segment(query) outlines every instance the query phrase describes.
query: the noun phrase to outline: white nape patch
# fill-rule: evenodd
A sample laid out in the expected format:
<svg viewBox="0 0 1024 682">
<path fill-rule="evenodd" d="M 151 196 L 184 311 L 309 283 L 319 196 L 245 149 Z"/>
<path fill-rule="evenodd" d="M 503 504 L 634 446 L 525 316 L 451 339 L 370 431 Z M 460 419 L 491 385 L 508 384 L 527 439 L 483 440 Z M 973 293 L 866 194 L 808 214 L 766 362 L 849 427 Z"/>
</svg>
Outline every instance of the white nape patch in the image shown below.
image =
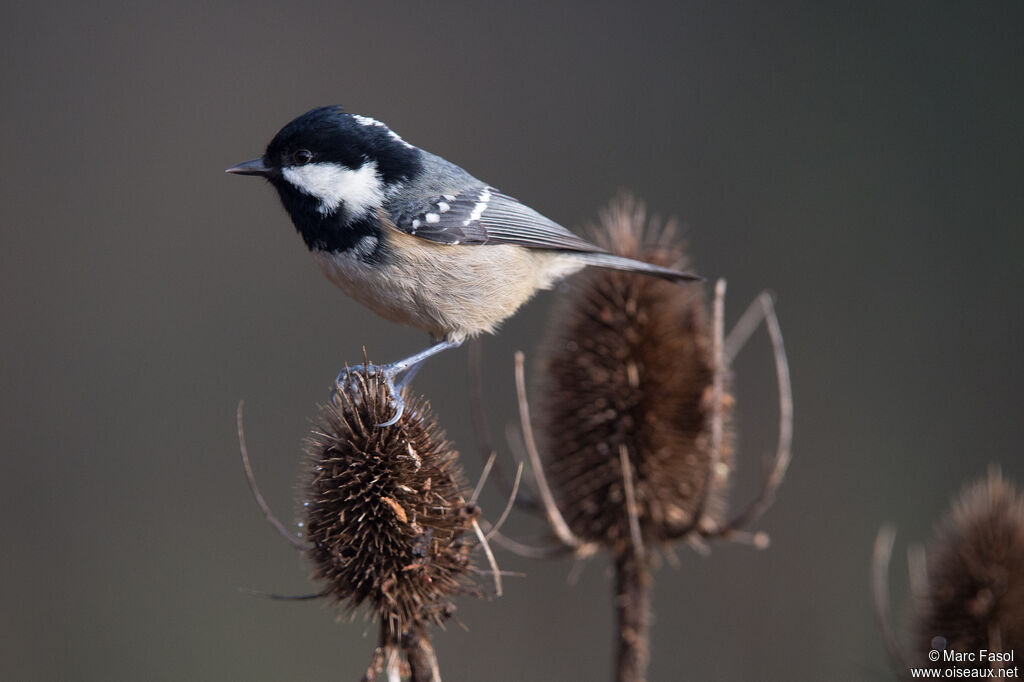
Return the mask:
<svg viewBox="0 0 1024 682">
<path fill-rule="evenodd" d="M 381 207 L 384 196 L 383 183 L 377 171 L 376 162 L 368 161 L 358 169 L 353 170 L 337 163 L 313 163 L 302 166 L 285 167 L 282 171 L 283 177 L 302 192 L 319 200 L 318 212 L 325 215 L 333 212 L 344 202 L 354 215 L 361 215 Z"/>
<path fill-rule="evenodd" d="M 479 194 L 477 202 L 469 218 L 462 225 L 467 226 L 472 222 L 479 221 L 482 216 L 482 214 L 486 209 L 491 198 L 491 193 L 489 188 L 486 188 Z"/>
<path fill-rule="evenodd" d="M 448 203 L 444 202 L 439 202 L 438 204 L 438 208 L 440 212 L 440 213 L 444 213 L 450 210 L 450 206 Z"/>
<path fill-rule="evenodd" d="M 434 224 L 440 222 L 440 215 L 435 213 L 427 213 L 425 216 L 426 223 L 430 224 Z"/>
<path fill-rule="evenodd" d="M 355 114 L 351 114 L 351 117 L 358 123 L 364 126 L 376 126 L 384 129 L 392 139 L 402 144 L 406 147 L 411 149 L 414 147 L 403 140 L 398 134 L 393 131 L 385 124 L 372 118 Z"/>
</svg>

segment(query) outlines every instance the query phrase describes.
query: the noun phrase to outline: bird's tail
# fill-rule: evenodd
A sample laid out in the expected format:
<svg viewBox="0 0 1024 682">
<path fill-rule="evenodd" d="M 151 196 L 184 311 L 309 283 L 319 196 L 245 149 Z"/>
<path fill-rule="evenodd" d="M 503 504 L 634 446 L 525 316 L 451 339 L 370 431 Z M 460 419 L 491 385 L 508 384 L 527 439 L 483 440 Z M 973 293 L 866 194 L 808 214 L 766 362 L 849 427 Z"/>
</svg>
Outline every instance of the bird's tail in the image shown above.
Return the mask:
<svg viewBox="0 0 1024 682">
<path fill-rule="evenodd" d="M 659 277 L 673 282 L 694 281 L 704 281 L 703 277 L 693 274 L 651 264 L 640 261 L 603 253 L 580 253 L 572 255 L 591 266 L 617 270 L 637 272 Z"/>
</svg>

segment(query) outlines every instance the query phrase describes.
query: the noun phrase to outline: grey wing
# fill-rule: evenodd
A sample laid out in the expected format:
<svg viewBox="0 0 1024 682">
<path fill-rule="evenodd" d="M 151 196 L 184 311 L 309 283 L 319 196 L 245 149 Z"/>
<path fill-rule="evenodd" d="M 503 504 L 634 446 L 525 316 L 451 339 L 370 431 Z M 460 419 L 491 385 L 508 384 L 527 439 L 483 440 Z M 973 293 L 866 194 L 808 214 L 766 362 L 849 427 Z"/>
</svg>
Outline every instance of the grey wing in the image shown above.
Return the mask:
<svg viewBox="0 0 1024 682">
<path fill-rule="evenodd" d="M 392 211 L 392 218 L 397 228 L 417 237 L 445 244 L 514 244 L 530 248 L 576 251 L 590 253 L 606 253 L 602 249 L 578 236 L 516 200 L 490 187 L 481 187 L 455 195 L 441 195 L 424 210 L 419 212 L 407 211 L 397 215 Z"/>
</svg>

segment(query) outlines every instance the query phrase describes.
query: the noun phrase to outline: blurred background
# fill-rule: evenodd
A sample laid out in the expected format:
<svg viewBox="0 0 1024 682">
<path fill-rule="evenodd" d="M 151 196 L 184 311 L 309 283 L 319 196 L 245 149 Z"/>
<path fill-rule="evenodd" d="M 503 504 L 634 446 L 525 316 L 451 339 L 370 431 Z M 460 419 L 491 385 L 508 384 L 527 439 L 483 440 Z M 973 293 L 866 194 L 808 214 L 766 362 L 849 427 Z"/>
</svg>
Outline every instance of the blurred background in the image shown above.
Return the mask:
<svg viewBox="0 0 1024 682">
<path fill-rule="evenodd" d="M 0 254 L 0 506 L 0 680 L 354 680 L 364 671 L 376 634 L 362 621 L 340 623 L 318 603 L 276 603 L 243 592 L 312 593 L 303 560 L 265 523 L 249 495 L 238 458 L 234 410 L 244 398 L 252 466 L 273 509 L 291 519 L 307 421 L 345 361 L 398 359 L 424 346 L 423 334 L 383 321 L 344 297 L 318 273 L 269 186 L 222 173 L 227 166 L 258 155 L 279 126 L 313 106 L 334 103 L 386 122 L 409 141 L 442 155 L 567 226 L 582 229 L 620 188 L 632 188 L 658 214 L 682 219 L 696 270 L 729 281 L 728 318 L 732 321 L 761 289 L 774 290 L 792 365 L 796 418 L 793 465 L 775 506 L 758 526 L 773 536 L 770 550 L 718 545 L 706 558 L 680 546 L 680 567 L 663 566 L 656 575 L 651 680 L 891 680 L 869 601 L 869 563 L 875 531 L 888 520 L 899 528 L 893 578 L 898 623 L 905 613 L 904 547 L 927 538 L 955 492 L 995 464 L 1023 484 L 1024 181 L 1024 7 L 1019 2 L 791 3 L 732 2 L 294 3 L 5 3 L 0 13 L 2 164 Z M 498 553 L 503 569 L 521 572 L 498 601 L 461 600 L 459 619 L 436 639 L 445 680 L 607 680 L 612 624 L 608 563 L 594 559 L 569 586 L 572 561 L 536 562 Z M 769 347 L 762 332 L 736 362 L 740 461 L 737 504 L 753 494 L 760 459 L 774 448 L 777 410 Z M 484 345 L 489 416 L 496 434 L 513 422 L 512 352 L 534 353 L 555 291 L 539 297 Z M 432 360 L 416 380 L 462 451 L 470 480 L 479 474 L 464 385 L 466 350 Z M 512 535 L 537 536 L 540 525 L 517 517 Z M 482 500 L 492 519 L 504 501 L 493 489 Z"/>
</svg>

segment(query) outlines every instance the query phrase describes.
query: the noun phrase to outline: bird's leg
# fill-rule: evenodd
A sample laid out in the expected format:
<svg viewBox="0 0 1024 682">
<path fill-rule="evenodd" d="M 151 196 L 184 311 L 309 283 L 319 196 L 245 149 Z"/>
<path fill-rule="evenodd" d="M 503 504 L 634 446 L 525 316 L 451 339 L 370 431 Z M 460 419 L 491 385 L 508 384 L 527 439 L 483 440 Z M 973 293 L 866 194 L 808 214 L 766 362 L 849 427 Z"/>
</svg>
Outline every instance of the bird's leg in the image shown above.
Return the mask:
<svg viewBox="0 0 1024 682">
<path fill-rule="evenodd" d="M 348 368 L 339 374 L 335 381 L 337 390 L 347 391 L 350 374 L 361 373 L 367 375 L 378 375 L 382 377 L 388 390 L 390 399 L 396 410 L 395 415 L 389 420 L 377 425 L 381 427 L 393 425 L 398 421 L 404 412 L 405 404 L 400 391 L 409 384 L 424 361 L 443 351 L 460 346 L 461 342 L 445 340 L 434 344 L 428 348 L 407 358 L 385 365 L 358 365 Z"/>
<path fill-rule="evenodd" d="M 442 343 L 437 337 L 432 334 L 429 336 L 431 345 L 427 350 L 400 362 L 403 363 L 409 362 L 413 363 L 404 370 L 404 375 L 398 383 L 396 388 L 400 391 L 411 384 L 412 381 L 423 365 L 426 359 L 446 349 L 446 348 L 435 349 L 437 345 Z M 456 344 L 448 347 L 456 347 L 461 344 Z"/>
</svg>

